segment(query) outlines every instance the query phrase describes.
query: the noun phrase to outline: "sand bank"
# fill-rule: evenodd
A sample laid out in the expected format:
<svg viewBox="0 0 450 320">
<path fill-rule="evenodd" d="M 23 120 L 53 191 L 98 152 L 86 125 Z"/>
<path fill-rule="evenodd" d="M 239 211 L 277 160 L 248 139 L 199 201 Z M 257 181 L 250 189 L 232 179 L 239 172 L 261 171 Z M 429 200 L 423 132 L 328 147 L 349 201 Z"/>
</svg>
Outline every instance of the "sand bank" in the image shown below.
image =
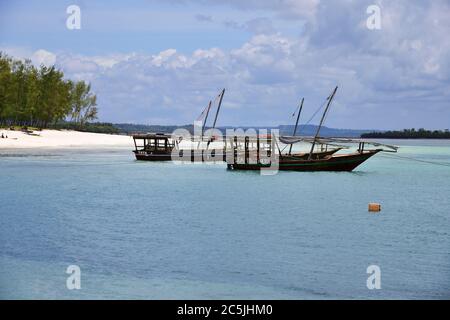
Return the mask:
<svg viewBox="0 0 450 320">
<path fill-rule="evenodd" d="M 134 148 L 133 140 L 129 136 L 82 132 L 66 130 L 49 130 L 35 131 L 31 134 L 19 131 L 13 131 L 2 129 L 0 129 L 0 149 L 13 148 L 34 148 L 57 147 L 127 147 Z M 7 138 L 1 138 L 1 134 L 9 136 Z"/>
</svg>

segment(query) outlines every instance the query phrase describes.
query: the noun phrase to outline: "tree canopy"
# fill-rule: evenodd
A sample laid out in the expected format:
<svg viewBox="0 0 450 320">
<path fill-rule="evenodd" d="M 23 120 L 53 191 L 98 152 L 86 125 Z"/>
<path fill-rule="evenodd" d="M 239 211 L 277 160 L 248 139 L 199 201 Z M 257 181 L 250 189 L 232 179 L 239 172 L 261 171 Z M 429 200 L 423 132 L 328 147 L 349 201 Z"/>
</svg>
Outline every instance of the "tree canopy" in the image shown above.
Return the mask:
<svg viewBox="0 0 450 320">
<path fill-rule="evenodd" d="M 14 59 L 0 52 L 0 125 L 24 125 L 44 128 L 62 121 L 71 120 L 81 127 L 88 122 L 97 118 L 96 95 L 91 92 L 91 86 L 83 81 L 75 82 L 65 79 L 62 71 L 53 66 L 49 67 L 42 65 L 38 68 L 33 65 L 30 60 L 23 61 Z"/>
<path fill-rule="evenodd" d="M 448 129 L 444 130 L 426 130 L 423 128 L 417 129 L 411 128 L 413 129 L 405 129 L 402 131 L 394 131 L 374 132 L 362 134 L 360 138 L 376 138 L 397 139 L 450 139 L 450 133 Z"/>
</svg>

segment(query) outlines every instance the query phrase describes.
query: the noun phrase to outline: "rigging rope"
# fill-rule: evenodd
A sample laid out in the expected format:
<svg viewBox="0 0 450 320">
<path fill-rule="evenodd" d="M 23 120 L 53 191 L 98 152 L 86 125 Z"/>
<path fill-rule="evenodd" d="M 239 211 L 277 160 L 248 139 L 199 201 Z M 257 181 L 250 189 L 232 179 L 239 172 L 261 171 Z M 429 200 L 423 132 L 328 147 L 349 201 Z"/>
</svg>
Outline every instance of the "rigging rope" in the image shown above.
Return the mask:
<svg viewBox="0 0 450 320">
<path fill-rule="evenodd" d="M 196 118 L 196 121 L 201 121 L 203 118 L 205 114 L 205 111 L 210 107 L 208 103 L 208 106 L 204 108 L 200 115 Z"/>
<path fill-rule="evenodd" d="M 328 101 L 328 97 L 324 102 L 314 113 L 310 118 L 304 125 L 305 125 L 309 124 L 321 109 L 325 106 Z"/>
<path fill-rule="evenodd" d="M 293 113 L 291 117 L 293 118 L 296 114 L 299 109 L 300 109 L 300 105 L 298 105 Z"/>
<path fill-rule="evenodd" d="M 444 166 L 450 167 L 450 163 L 443 162 L 439 162 L 427 160 L 418 159 L 410 157 L 394 155 L 393 154 L 389 155 L 381 154 L 383 155 L 379 155 L 382 157 L 394 159 L 403 160 L 408 160 L 413 161 L 430 164 Z"/>
<path fill-rule="evenodd" d="M 204 117 L 207 110 L 209 110 L 208 112 L 216 108 L 216 104 L 220 95 L 221 94 L 217 95 L 213 101 L 211 101 L 211 105 L 210 106 L 208 102 L 208 104 L 203 110 L 199 116 L 197 117 L 196 121 L 201 121 Z M 205 125 L 206 127 L 206 124 Z"/>
</svg>

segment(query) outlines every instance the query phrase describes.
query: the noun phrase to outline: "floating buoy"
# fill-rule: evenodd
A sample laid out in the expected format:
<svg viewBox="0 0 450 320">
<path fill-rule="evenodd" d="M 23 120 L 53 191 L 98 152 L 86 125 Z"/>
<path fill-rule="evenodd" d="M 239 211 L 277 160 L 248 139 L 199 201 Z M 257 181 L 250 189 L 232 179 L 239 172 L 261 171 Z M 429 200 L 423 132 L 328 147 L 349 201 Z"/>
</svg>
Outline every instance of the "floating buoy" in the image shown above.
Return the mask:
<svg viewBox="0 0 450 320">
<path fill-rule="evenodd" d="M 368 211 L 371 212 L 380 212 L 381 210 L 381 205 L 378 203 L 369 203 L 368 207 Z"/>
</svg>

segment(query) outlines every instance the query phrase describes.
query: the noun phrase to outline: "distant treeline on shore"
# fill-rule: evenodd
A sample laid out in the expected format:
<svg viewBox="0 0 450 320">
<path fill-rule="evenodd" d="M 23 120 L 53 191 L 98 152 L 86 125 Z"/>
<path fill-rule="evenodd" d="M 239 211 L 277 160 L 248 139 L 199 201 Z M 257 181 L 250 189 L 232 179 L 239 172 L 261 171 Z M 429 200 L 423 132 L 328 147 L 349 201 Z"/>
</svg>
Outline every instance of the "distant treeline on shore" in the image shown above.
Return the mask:
<svg viewBox="0 0 450 320">
<path fill-rule="evenodd" d="M 145 133 L 149 132 L 170 133 L 177 129 L 185 129 L 191 133 L 195 132 L 193 124 L 187 125 L 146 125 L 140 124 L 120 123 L 113 126 L 117 127 L 122 133 L 132 134 L 130 133 Z M 371 130 L 340 129 L 331 128 L 323 126 L 321 130 L 321 136 L 328 137 L 359 137 L 364 133 L 370 132 Z M 245 130 L 252 129 L 258 130 L 265 129 L 269 132 L 273 129 L 279 130 L 280 135 L 292 135 L 294 130 L 294 125 L 278 125 L 280 126 L 254 127 L 242 127 L 220 126 L 217 128 L 224 134 L 226 133 L 226 129 L 241 129 Z M 317 132 L 317 125 L 300 125 L 297 131 L 297 135 L 312 136 Z M 204 128 L 209 130 L 209 127 Z"/>
<path fill-rule="evenodd" d="M 448 129 L 444 130 L 426 130 L 422 128 L 417 130 L 413 128 L 414 129 L 405 129 L 401 131 L 391 131 L 375 132 L 365 133 L 361 135 L 361 138 L 373 138 L 394 139 L 450 139 L 450 133 Z"/>
<path fill-rule="evenodd" d="M 64 130 L 71 130 L 76 131 L 96 133 L 115 134 L 125 134 L 121 130 L 111 123 L 99 122 L 88 122 L 81 126 L 79 124 L 72 122 L 59 122 L 55 124 L 49 124 L 46 128 L 36 127 L 24 125 L 12 125 L 10 126 L 0 125 L 0 129 L 5 129 L 17 131 L 39 131 L 43 129 Z"/>
<path fill-rule="evenodd" d="M 119 134 L 124 133 L 117 127 L 113 123 L 99 122 L 87 122 L 80 126 L 79 124 L 72 122 L 60 122 L 56 124 L 49 126 L 49 129 L 63 130 L 74 130 L 84 132 L 100 133 L 111 134 Z"/>
<path fill-rule="evenodd" d="M 58 126 L 66 126 L 69 121 L 73 127 L 82 130 L 86 123 L 97 118 L 96 96 L 91 91 L 91 86 L 83 81 L 75 82 L 64 78 L 63 72 L 55 68 L 55 66 L 48 67 L 41 65 L 38 69 L 28 60 L 23 61 L 14 59 L 0 52 L 0 126 L 27 126 L 39 128 L 46 128 Z"/>
</svg>

